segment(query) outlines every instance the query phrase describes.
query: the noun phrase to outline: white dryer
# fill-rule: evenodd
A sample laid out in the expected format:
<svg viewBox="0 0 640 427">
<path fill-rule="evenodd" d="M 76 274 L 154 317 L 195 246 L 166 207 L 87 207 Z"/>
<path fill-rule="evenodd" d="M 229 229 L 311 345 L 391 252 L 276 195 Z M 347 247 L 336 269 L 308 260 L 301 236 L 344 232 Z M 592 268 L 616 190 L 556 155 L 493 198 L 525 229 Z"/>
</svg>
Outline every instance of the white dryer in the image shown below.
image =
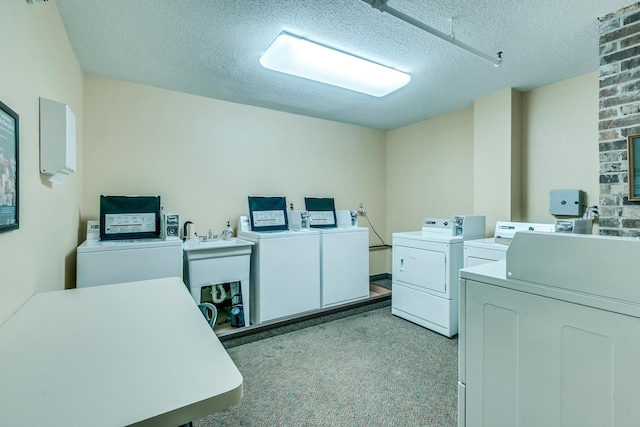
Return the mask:
<svg viewBox="0 0 640 427">
<path fill-rule="evenodd" d="M 478 216 L 473 217 L 454 217 L 454 220 L 444 219 L 424 218 L 422 231 L 393 233 L 392 290 L 392 314 L 416 323 L 448 337 L 458 334 L 458 270 L 463 267 L 463 244 L 465 239 L 483 237 L 485 232 L 485 218 Z M 464 230 L 459 227 L 466 221 L 466 225 Z"/>
<path fill-rule="evenodd" d="M 465 241 L 464 246 L 464 267 L 470 267 L 482 264 L 506 259 L 507 250 L 511 241 L 514 237 L 516 232 L 521 231 L 554 232 L 554 224 L 547 224 L 523 222 L 502 222 L 497 222 L 493 238 L 487 238 Z"/>
<path fill-rule="evenodd" d="M 464 268 L 506 259 L 506 252 L 509 244 L 496 242 L 494 238 L 482 238 L 484 239 L 471 240 L 464 242 Z"/>
</svg>

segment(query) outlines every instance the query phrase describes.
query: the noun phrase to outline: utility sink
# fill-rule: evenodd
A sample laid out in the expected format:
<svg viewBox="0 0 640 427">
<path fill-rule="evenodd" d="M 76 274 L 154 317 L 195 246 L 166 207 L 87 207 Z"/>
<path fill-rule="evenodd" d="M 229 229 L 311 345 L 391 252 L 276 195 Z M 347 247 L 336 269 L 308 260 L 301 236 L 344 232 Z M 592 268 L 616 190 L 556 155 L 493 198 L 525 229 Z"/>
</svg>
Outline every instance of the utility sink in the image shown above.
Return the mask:
<svg viewBox="0 0 640 427">
<path fill-rule="evenodd" d="M 228 240 L 214 240 L 196 241 L 192 239 L 186 241 L 183 245 L 183 250 L 188 252 L 189 251 L 216 250 L 223 252 L 227 249 L 237 249 L 247 247 L 250 253 L 250 247 L 255 243 L 235 238 Z"/>
<path fill-rule="evenodd" d="M 209 240 L 203 241 L 189 240 L 183 244 L 184 267 L 184 278 L 192 296 L 197 304 L 201 303 L 202 288 L 220 284 L 239 282 L 239 288 L 242 295 L 242 301 L 244 308 L 244 316 L 247 326 L 250 318 L 250 261 L 253 242 L 234 238 L 229 240 Z M 220 306 L 216 307 L 220 310 Z"/>
</svg>

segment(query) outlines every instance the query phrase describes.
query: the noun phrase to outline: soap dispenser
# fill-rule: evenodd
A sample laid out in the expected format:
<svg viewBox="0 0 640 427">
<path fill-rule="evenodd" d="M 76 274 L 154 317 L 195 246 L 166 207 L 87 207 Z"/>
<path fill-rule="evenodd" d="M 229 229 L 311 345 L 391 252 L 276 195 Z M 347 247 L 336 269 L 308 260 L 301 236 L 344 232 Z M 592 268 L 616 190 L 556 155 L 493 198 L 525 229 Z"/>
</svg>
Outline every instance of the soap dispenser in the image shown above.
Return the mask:
<svg viewBox="0 0 640 427">
<path fill-rule="evenodd" d="M 229 220 L 227 223 L 227 226 L 223 232 L 223 240 L 228 240 L 232 239 L 233 235 L 233 230 L 230 225 Z"/>
</svg>

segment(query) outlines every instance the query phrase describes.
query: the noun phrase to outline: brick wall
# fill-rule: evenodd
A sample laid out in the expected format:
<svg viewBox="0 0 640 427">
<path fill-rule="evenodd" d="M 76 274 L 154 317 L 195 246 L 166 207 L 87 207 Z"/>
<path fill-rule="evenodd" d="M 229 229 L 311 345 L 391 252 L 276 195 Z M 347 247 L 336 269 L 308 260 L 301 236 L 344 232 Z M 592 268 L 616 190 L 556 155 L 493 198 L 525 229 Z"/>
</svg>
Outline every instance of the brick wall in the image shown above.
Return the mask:
<svg viewBox="0 0 640 427">
<path fill-rule="evenodd" d="M 627 136 L 640 134 L 640 3 L 636 3 L 600 18 L 599 117 L 600 186 L 599 217 L 600 234 L 618 236 L 640 236 L 640 202 L 629 202 L 628 197 L 628 179 Z"/>
</svg>

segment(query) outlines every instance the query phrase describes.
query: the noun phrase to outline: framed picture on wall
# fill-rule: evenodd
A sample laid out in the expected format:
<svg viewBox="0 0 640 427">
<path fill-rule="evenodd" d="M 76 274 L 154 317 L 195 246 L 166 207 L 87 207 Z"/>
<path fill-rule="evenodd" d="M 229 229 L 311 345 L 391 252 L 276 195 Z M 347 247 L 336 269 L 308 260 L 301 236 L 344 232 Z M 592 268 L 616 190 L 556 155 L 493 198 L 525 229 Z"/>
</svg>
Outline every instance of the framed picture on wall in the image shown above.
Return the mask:
<svg viewBox="0 0 640 427">
<path fill-rule="evenodd" d="M 19 115 L 0 101 L 0 232 L 18 229 L 19 223 L 18 158 L 19 136 Z"/>
<path fill-rule="evenodd" d="M 628 153 L 628 175 L 629 195 L 628 197 L 629 201 L 640 201 L 640 135 L 631 135 L 627 137 Z"/>
</svg>

